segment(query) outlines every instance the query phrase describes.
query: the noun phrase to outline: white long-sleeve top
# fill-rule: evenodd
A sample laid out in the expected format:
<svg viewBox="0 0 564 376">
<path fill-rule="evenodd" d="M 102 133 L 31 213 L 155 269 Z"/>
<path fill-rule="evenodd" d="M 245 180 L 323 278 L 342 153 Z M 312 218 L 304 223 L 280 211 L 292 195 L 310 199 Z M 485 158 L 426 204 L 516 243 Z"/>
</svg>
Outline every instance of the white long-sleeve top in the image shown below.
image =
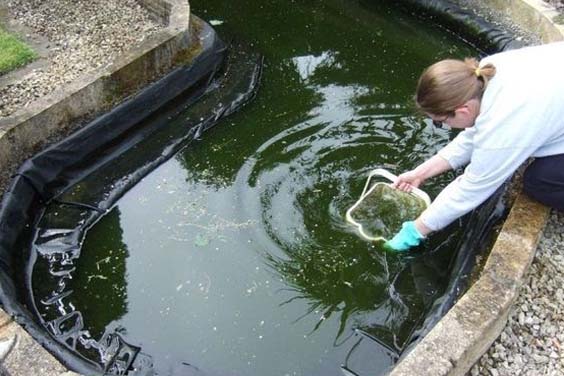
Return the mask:
<svg viewBox="0 0 564 376">
<path fill-rule="evenodd" d="M 480 67 L 491 62 L 496 68 L 496 74 L 489 83 L 481 101 L 480 112 L 473 126 L 464 130 L 452 141 L 438 153 L 454 169 L 467 164 L 463 174 L 450 183 L 436 198 L 422 215 L 421 220 L 429 228 L 434 231 L 441 229 L 459 217 L 474 209 L 488 198 L 529 157 L 540 157 L 564 153 L 564 41 L 540 46 L 530 47 L 504 52 L 487 57 L 480 62 Z"/>
</svg>

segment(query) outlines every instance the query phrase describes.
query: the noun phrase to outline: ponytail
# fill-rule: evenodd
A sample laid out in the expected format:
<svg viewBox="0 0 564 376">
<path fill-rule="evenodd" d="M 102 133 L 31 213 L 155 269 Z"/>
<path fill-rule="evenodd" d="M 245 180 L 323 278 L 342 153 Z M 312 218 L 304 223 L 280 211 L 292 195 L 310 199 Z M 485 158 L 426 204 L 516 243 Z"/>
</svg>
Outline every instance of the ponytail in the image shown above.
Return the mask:
<svg viewBox="0 0 564 376">
<path fill-rule="evenodd" d="M 425 70 L 421 76 L 418 83 L 415 99 L 418 109 L 423 112 L 435 115 L 445 115 L 451 113 L 459 106 L 471 99 L 481 99 L 486 88 L 490 80 L 495 76 L 496 70 L 493 64 L 489 63 L 481 67 L 476 59 L 467 57 L 464 61 L 460 60 L 449 59 L 440 61 L 432 65 Z"/>
</svg>

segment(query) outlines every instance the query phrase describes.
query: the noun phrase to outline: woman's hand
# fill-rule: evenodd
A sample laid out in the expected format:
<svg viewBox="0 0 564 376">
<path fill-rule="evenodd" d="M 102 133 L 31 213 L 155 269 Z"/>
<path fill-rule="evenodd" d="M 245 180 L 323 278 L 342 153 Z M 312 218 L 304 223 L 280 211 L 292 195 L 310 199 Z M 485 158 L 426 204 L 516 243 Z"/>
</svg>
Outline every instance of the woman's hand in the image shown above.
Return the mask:
<svg viewBox="0 0 564 376">
<path fill-rule="evenodd" d="M 418 246 L 426 237 L 426 236 L 432 232 L 426 225 L 424 225 L 420 218 L 413 221 L 404 222 L 400 231 L 390 240 L 385 243 L 385 247 L 391 250 L 398 251 L 406 251 L 413 247 Z"/>
<path fill-rule="evenodd" d="M 406 251 L 413 247 L 415 247 L 419 245 L 425 237 L 424 235 L 420 233 L 416 226 L 414 221 L 409 221 L 403 223 L 400 231 L 390 240 L 385 243 L 385 248 L 395 251 Z"/>
<path fill-rule="evenodd" d="M 402 191 L 409 192 L 414 188 L 418 187 L 427 179 L 433 177 L 451 169 L 450 164 L 445 159 L 438 155 L 436 155 L 431 158 L 416 168 L 412 170 L 399 175 L 397 180 L 392 185 L 393 187 Z"/>
<path fill-rule="evenodd" d="M 415 170 L 411 170 L 402 174 L 398 176 L 397 180 L 391 186 L 405 192 L 411 192 L 413 188 L 416 188 L 423 183 L 425 179 L 419 174 Z"/>
</svg>

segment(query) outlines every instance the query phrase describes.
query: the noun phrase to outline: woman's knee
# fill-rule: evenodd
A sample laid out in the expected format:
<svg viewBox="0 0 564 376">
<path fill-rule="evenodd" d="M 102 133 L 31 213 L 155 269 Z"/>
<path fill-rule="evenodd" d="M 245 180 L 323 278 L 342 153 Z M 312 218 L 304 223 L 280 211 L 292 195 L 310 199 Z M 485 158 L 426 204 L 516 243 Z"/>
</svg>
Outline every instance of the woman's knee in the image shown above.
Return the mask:
<svg viewBox="0 0 564 376">
<path fill-rule="evenodd" d="M 533 164 L 536 162 L 532 162 L 526 169 L 523 176 L 523 190 L 527 193 L 531 193 L 538 190 L 542 190 L 544 185 L 543 181 L 541 177 L 543 172 Z"/>
<path fill-rule="evenodd" d="M 564 209 L 564 169 L 561 167 L 564 166 L 564 155 L 557 155 L 555 156 L 547 157 L 535 159 L 526 169 L 523 178 L 523 191 L 533 198 L 547 205 L 561 210 Z"/>
</svg>

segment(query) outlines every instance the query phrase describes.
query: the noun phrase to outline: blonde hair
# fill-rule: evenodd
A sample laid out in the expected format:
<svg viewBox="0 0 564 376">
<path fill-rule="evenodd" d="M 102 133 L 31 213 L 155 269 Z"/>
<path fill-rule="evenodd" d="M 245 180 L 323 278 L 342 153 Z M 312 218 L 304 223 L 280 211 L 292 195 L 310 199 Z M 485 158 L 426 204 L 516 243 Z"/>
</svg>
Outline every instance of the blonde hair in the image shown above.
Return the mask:
<svg viewBox="0 0 564 376">
<path fill-rule="evenodd" d="M 436 63 L 427 68 L 420 77 L 417 87 L 415 98 L 417 108 L 424 113 L 436 115 L 444 115 L 452 113 L 459 106 L 474 98 L 481 99 L 489 81 L 493 78 L 496 72 L 495 66 L 490 63 L 480 67 L 478 61 L 472 58 L 466 58 L 464 61 L 451 59 L 443 60 Z"/>
</svg>

